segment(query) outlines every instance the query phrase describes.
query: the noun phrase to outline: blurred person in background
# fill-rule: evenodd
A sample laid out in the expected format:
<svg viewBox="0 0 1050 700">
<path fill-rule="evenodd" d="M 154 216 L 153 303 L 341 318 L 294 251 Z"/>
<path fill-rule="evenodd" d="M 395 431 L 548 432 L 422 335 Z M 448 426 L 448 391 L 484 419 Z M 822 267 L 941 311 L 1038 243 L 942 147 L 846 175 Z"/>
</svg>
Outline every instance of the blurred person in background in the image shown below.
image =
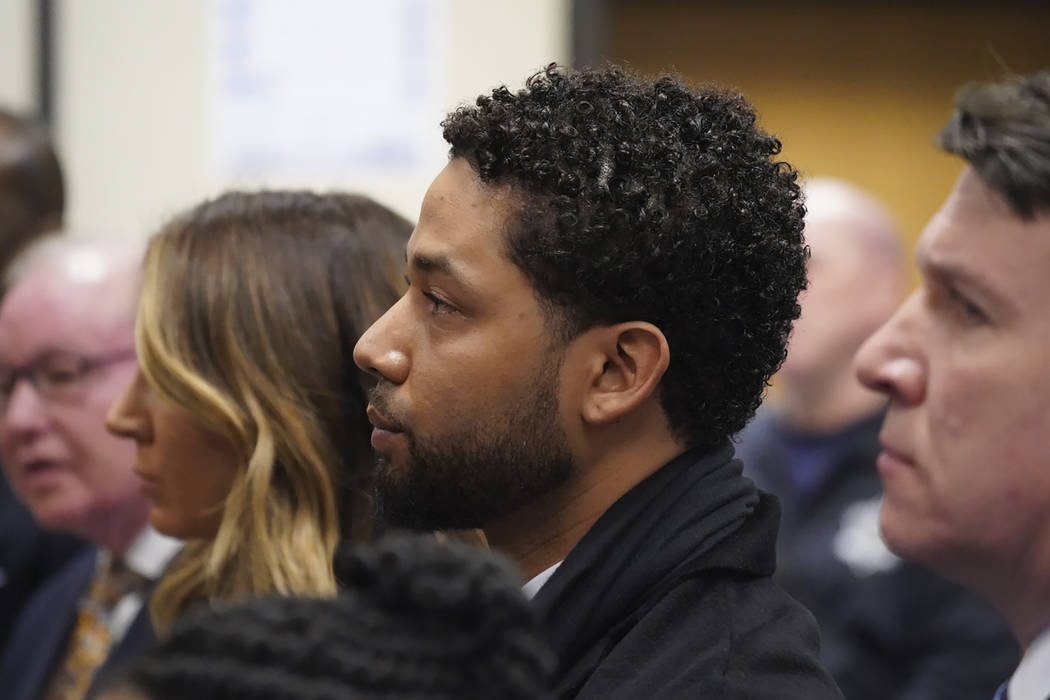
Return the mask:
<svg viewBox="0 0 1050 700">
<path fill-rule="evenodd" d="M 35 120 L 19 116 L 0 108 L 0 261 L 7 263 L 18 250 L 42 234 L 60 229 L 62 224 L 65 199 L 63 174 L 47 130 Z"/>
<path fill-rule="evenodd" d="M 538 617 L 521 592 L 518 574 L 509 564 L 462 543 L 440 543 L 432 537 L 387 536 L 373 545 L 338 555 L 335 571 L 345 591 L 334 599 L 269 597 L 190 613 L 175 625 L 170 636 L 138 661 L 99 700 L 226 700 L 234 698 L 257 700 L 360 700 L 379 698 L 425 698 L 436 700 L 540 700 L 556 661 L 543 637 Z"/>
<path fill-rule="evenodd" d="M 1046 700 L 1050 693 L 1050 304 L 1050 70 L 1028 76 L 966 88 L 956 97 L 956 112 L 939 136 L 941 147 L 968 161 L 952 192 L 921 234 L 916 259 L 923 282 L 901 307 L 862 347 L 855 361 L 861 382 L 889 398 L 877 464 L 884 490 L 879 523 L 888 546 L 899 555 L 922 563 L 980 593 L 1002 613 L 1025 652 L 1023 660 L 995 697 L 1013 700 Z"/>
<path fill-rule="evenodd" d="M 133 447 L 105 432 L 105 412 L 133 376 L 136 368 L 133 340 L 134 313 L 142 247 L 52 238 L 28 249 L 12 263 L 9 291 L 0 305 L 0 452 L 9 482 L 43 528 L 73 534 L 93 545 L 71 558 L 33 594 L 19 617 L 0 667 L 0 684 L 5 700 L 84 697 L 96 679 L 154 642 L 145 604 L 153 585 L 179 545 L 147 528 L 148 503 L 136 483 Z"/>
<path fill-rule="evenodd" d="M 40 236 L 58 229 L 62 223 L 64 207 L 64 185 L 62 171 L 46 130 L 34 120 L 19 116 L 0 108 L 0 276 L 18 250 Z M 84 544 L 78 540 L 63 534 L 46 532 L 37 525 L 28 510 L 18 500 L 4 476 L 0 475 L 0 655 L 17 615 L 33 591 Z"/>
<path fill-rule="evenodd" d="M 151 502 L 148 519 L 159 532 L 189 542 L 160 583 L 152 603 L 154 622 L 161 633 L 193 605 L 265 594 L 329 596 L 337 592 L 331 561 L 340 542 L 362 542 L 373 537 L 374 510 L 370 496 L 373 465 L 366 408 L 370 379 L 353 365 L 351 354 L 360 333 L 398 299 L 404 288 L 404 248 L 412 224 L 365 196 L 286 191 L 232 192 L 202 203 L 176 217 L 151 238 L 146 256 L 136 330 L 140 371 L 111 410 L 107 422 L 111 431 L 137 447 L 136 471 Z"/>
<path fill-rule="evenodd" d="M 978 596 L 914 563 L 903 561 L 888 551 L 877 530 L 882 489 L 875 466 L 886 397 L 861 385 L 854 372 L 853 359 L 864 340 L 892 315 L 908 291 L 906 261 L 897 229 L 888 211 L 871 196 L 846 182 L 820 177 L 804 184 L 807 211 L 804 235 L 810 250 L 807 288 L 800 297 L 802 315 L 796 323 L 773 394 L 739 438 L 738 452 L 750 477 L 780 498 L 783 510 L 779 539 L 777 581 L 814 613 L 821 628 L 821 657 L 849 700 L 987 700 L 1016 663 L 1019 651 L 1001 617 Z"/>
<path fill-rule="evenodd" d="M 452 157 L 429 188 L 407 250 L 410 290 L 361 337 L 353 357 L 379 380 L 369 399 L 373 444 L 381 456 L 376 479 L 378 513 L 388 524 L 417 530 L 482 527 L 491 545 L 521 567 L 560 661 L 550 698 L 746 698 L 815 700 L 842 696 L 817 660 L 818 632 L 812 616 L 773 582 L 778 505 L 743 476 L 729 442 L 756 410 L 766 381 L 780 364 L 805 277 L 802 204 L 794 169 L 776 159 L 781 143 L 758 128 L 753 109 L 742 97 L 709 87 L 695 91 L 673 78 L 643 79 L 618 69 L 571 71 L 550 65 L 514 93 L 503 86 L 452 113 L 442 124 Z"/>
</svg>

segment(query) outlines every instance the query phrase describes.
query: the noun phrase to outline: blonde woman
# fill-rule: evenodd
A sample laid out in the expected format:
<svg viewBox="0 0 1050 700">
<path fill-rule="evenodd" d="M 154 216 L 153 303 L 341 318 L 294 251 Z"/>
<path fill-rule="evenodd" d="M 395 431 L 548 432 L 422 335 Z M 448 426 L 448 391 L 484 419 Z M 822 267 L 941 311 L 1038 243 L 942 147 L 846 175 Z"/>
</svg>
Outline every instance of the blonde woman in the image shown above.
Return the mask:
<svg viewBox="0 0 1050 700">
<path fill-rule="evenodd" d="M 232 193 L 203 203 L 175 218 L 151 239 L 146 256 L 136 330 L 140 373 L 110 411 L 106 422 L 111 431 L 138 443 L 137 472 L 152 503 L 150 522 L 159 531 L 188 543 L 159 585 L 151 604 L 155 627 L 162 633 L 190 607 L 202 601 L 231 600 L 267 593 L 322 596 L 336 593 L 331 559 L 340 542 L 368 540 L 374 528 L 368 493 L 372 463 L 366 407 L 367 378 L 355 368 L 350 356 L 358 336 L 402 294 L 404 245 L 412 228 L 408 222 L 367 198 L 346 194 L 320 195 L 304 192 Z"/>
</svg>

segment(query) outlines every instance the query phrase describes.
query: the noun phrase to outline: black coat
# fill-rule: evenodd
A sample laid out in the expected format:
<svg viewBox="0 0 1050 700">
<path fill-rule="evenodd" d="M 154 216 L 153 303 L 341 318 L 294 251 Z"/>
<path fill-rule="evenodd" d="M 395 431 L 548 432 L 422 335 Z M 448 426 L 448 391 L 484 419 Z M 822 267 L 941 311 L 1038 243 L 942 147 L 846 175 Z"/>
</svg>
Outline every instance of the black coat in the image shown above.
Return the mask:
<svg viewBox="0 0 1050 700">
<path fill-rule="evenodd" d="M 756 700 L 820 700 L 843 697 L 818 662 L 818 631 L 811 614 L 772 582 L 779 512 L 775 498 L 758 491 L 751 481 L 741 476 L 741 465 L 728 445 L 712 454 L 690 451 L 673 460 L 618 500 L 594 525 L 535 596 L 560 662 L 551 698 L 590 698 L 597 700 L 668 698 L 722 698 Z"/>
</svg>

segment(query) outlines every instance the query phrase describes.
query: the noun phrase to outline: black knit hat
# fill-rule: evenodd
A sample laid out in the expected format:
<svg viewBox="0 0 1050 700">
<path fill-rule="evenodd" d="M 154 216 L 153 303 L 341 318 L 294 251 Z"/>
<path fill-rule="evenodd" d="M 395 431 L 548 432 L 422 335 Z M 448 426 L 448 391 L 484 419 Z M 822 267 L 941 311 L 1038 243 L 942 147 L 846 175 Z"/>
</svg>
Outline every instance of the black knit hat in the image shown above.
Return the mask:
<svg viewBox="0 0 1050 700">
<path fill-rule="evenodd" d="M 335 563 L 336 574 L 345 589 L 337 599 L 267 597 L 189 614 L 155 650 L 139 660 L 122 676 L 124 684 L 156 700 L 269 699 L 309 699 L 420 698 L 447 699 L 540 698 L 553 667 L 553 658 L 540 634 L 536 617 L 520 591 L 520 580 L 507 562 L 459 543 L 440 543 L 432 537 L 392 535 L 371 546 L 339 553 Z"/>
</svg>

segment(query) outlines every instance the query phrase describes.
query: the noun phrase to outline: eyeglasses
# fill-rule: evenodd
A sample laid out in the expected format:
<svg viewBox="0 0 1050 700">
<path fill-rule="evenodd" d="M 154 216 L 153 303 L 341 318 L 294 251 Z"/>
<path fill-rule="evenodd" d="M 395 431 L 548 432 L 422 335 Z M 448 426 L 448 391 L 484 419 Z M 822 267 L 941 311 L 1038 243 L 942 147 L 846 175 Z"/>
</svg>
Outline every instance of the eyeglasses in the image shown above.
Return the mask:
<svg viewBox="0 0 1050 700">
<path fill-rule="evenodd" d="M 98 369 L 134 358 L 135 349 L 125 349 L 104 355 L 85 356 L 70 352 L 56 351 L 43 354 L 30 364 L 20 367 L 15 367 L 0 365 L 0 414 L 6 412 L 11 397 L 19 381 L 23 379 L 27 380 L 45 401 L 70 402 L 79 398 L 87 378 Z"/>
</svg>

